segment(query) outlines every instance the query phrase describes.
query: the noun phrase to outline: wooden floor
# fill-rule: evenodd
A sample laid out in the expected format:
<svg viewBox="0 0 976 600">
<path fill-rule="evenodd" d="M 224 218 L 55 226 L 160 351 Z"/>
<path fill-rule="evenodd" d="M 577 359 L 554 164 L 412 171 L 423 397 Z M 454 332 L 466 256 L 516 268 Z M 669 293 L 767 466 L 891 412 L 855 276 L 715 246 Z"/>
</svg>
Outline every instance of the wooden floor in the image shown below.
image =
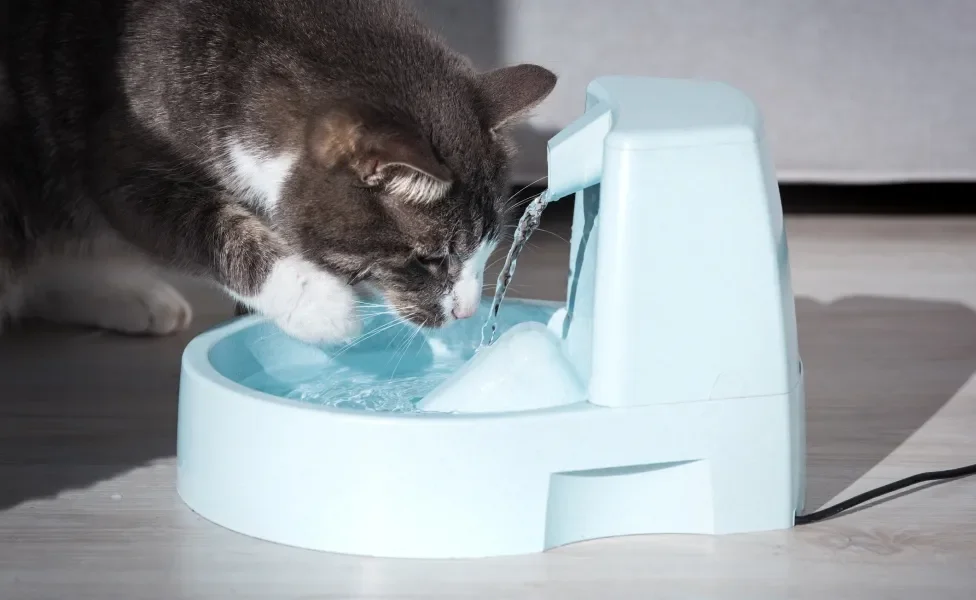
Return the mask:
<svg viewBox="0 0 976 600">
<path fill-rule="evenodd" d="M 724 537 L 652 536 L 593 541 L 525 557 L 469 561 L 398 561 L 339 556 L 298 550 L 246 538 L 205 522 L 185 508 L 174 493 L 175 420 L 179 354 L 193 333 L 231 316 L 230 304 L 198 286 L 191 289 L 199 315 L 193 331 L 167 340 L 127 339 L 101 333 L 42 329 L 0 337 L 0 600 L 276 599 L 350 598 L 617 599 L 899 598 L 968 599 L 976 598 L 976 477 L 929 487 L 827 522 L 778 533 Z M 909 474 L 976 463 L 976 219 L 794 217 L 788 221 L 801 346 L 807 374 L 810 509 Z M 553 234 L 539 234 L 520 265 L 515 282 L 521 295 L 560 299 L 568 253 L 564 226 L 556 223 Z"/>
</svg>

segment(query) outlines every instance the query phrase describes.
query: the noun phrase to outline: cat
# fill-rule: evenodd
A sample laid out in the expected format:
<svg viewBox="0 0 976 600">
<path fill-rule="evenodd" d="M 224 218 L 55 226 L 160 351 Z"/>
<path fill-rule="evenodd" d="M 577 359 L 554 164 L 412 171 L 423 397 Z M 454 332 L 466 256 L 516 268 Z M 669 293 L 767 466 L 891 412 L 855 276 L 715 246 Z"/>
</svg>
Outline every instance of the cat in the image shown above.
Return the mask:
<svg viewBox="0 0 976 600">
<path fill-rule="evenodd" d="M 167 334 L 187 328 L 193 311 L 184 298 L 158 275 L 162 268 L 211 279 L 242 305 L 273 320 L 287 334 L 311 343 L 353 339 L 362 327 L 356 311 L 363 290 L 380 295 L 399 316 L 419 326 L 437 327 L 472 315 L 480 302 L 485 264 L 506 226 L 506 178 L 514 150 L 506 131 L 548 96 L 558 80 L 550 70 L 529 63 L 480 72 L 421 23 L 410 5 L 390 0 L 7 0 L 0 9 L 0 306 L 0 319 L 33 317 L 138 334 Z"/>
</svg>

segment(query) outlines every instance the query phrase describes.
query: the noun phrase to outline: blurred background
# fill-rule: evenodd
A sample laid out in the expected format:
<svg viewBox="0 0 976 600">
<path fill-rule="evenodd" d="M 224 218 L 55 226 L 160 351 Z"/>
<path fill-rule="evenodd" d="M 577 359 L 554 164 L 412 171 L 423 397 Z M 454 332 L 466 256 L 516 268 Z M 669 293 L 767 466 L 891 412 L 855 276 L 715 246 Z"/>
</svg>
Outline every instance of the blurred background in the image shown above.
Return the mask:
<svg viewBox="0 0 976 600">
<path fill-rule="evenodd" d="M 429 24 L 482 69 L 532 61 L 555 71 L 560 79 L 553 93 L 517 135 L 521 148 L 514 174 L 516 184 L 525 185 L 545 175 L 545 140 L 581 114 L 587 82 L 603 74 L 718 79 L 746 91 L 762 109 L 787 212 L 912 211 L 972 211 L 974 187 L 959 184 L 976 181 L 976 70 L 976 2 L 969 0 L 623 0 L 596 2 L 587 0 L 414 0 Z"/>
</svg>

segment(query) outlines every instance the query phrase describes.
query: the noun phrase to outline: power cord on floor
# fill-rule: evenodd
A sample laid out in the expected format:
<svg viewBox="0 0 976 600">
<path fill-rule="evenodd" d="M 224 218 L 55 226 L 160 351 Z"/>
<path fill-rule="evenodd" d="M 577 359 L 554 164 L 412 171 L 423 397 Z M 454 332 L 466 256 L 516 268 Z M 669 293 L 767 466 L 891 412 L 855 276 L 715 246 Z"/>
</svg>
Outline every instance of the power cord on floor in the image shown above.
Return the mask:
<svg viewBox="0 0 976 600">
<path fill-rule="evenodd" d="M 969 476 L 976 475 L 976 464 L 948 470 L 921 473 L 893 482 L 856 496 L 832 506 L 804 515 L 796 515 L 795 520 L 795 525 L 803 525 L 822 521 L 857 506 L 880 497 L 920 483 L 956 479 Z"/>
</svg>

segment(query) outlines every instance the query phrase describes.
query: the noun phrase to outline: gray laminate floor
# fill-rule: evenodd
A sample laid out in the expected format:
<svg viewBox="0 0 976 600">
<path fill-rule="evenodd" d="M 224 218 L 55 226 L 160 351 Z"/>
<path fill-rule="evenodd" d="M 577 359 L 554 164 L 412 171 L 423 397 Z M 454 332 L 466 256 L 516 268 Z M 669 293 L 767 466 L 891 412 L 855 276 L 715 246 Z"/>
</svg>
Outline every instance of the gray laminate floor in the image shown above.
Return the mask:
<svg viewBox="0 0 976 600">
<path fill-rule="evenodd" d="M 181 505 L 174 492 L 175 417 L 180 351 L 193 334 L 231 316 L 230 304 L 201 285 L 186 284 L 198 312 L 193 331 L 167 339 L 135 339 L 94 332 L 45 328 L 10 333 L 0 339 L 0 600 L 393 598 L 496 599 L 737 598 L 976 598 L 976 478 L 930 487 L 828 522 L 784 532 L 726 537 L 652 536 L 594 541 L 531 556 L 473 561 L 399 561 L 338 556 L 286 548 L 240 536 L 203 521 Z M 976 463 L 976 219 L 792 218 L 789 228 L 801 347 L 807 373 L 809 505 L 811 509 L 911 473 Z M 565 227 L 557 223 L 537 238 L 518 266 L 516 293 L 557 300 L 563 295 L 568 249 Z"/>
</svg>

